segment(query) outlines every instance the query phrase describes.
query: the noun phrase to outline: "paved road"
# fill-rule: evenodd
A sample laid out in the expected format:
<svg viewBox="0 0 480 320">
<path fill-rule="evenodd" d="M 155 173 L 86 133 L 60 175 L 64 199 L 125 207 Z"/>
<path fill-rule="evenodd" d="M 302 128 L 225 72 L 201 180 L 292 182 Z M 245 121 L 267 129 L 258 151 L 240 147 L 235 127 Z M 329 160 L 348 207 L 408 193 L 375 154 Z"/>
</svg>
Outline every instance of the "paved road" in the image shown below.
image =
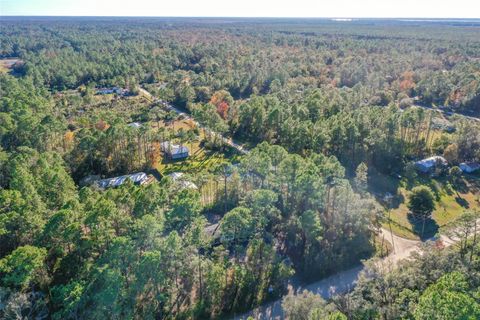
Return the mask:
<svg viewBox="0 0 480 320">
<path fill-rule="evenodd" d="M 364 265 L 360 265 L 344 271 L 343 271 L 324 279 L 304 286 L 300 285 L 290 284 L 287 290 L 298 293 L 307 290 L 320 295 L 327 300 L 335 295 L 350 291 L 356 284 L 360 272 L 364 269 Z M 418 240 L 411 240 L 400 237 L 390 232 L 389 230 L 382 228 L 379 235 L 391 243 L 393 238 L 393 250 L 388 256 L 378 261 L 379 264 L 392 266 L 396 266 L 398 262 L 409 257 L 413 252 L 417 252 L 421 253 L 423 242 Z M 258 320 L 271 319 L 283 319 L 284 315 L 281 305 L 282 299 L 268 303 L 242 315 L 235 316 L 231 319 L 238 320 L 244 320 L 251 317 Z M 450 238 L 445 235 L 441 235 L 438 239 L 444 247 L 449 247 L 460 240 L 456 238 Z M 480 225 L 480 218 L 476 223 Z"/>
<path fill-rule="evenodd" d="M 306 285 L 300 285 L 290 284 L 287 290 L 298 293 L 307 290 L 318 294 L 327 300 L 337 294 L 348 292 L 355 286 L 360 272 L 365 268 L 362 264 L 341 272 L 316 282 Z M 392 235 L 395 248 L 388 257 L 384 258 L 383 261 L 395 264 L 399 261 L 407 257 L 414 251 L 419 249 L 420 241 L 410 240 L 399 237 L 391 233 L 385 229 L 381 229 L 380 236 L 383 236 L 386 241 L 392 242 Z M 259 307 L 247 313 L 232 318 L 235 320 L 245 320 L 250 316 L 257 320 L 272 319 L 283 319 L 283 311 L 281 307 L 282 299 L 279 299 Z"/>
<path fill-rule="evenodd" d="M 362 264 L 341 272 L 316 282 L 306 285 L 297 284 L 293 281 L 288 285 L 288 290 L 298 293 L 307 290 L 320 295 L 325 299 L 329 299 L 335 295 L 347 292 L 355 286 L 360 272 L 365 268 Z M 415 240 L 411 240 L 400 237 L 383 228 L 380 231 L 380 236 L 392 244 L 393 251 L 386 257 L 377 262 L 395 266 L 400 261 L 407 258 L 414 252 L 421 252 L 421 241 Z M 251 316 L 255 319 L 261 320 L 266 319 L 283 319 L 283 311 L 281 305 L 282 299 L 277 300 L 263 305 L 247 313 L 232 317 L 236 320 L 244 320 Z M 250 152 L 238 144 L 209 129 L 204 127 L 190 116 L 167 102 L 157 99 L 147 91 L 141 88 L 142 93 L 160 103 L 165 107 L 188 119 L 192 120 L 195 124 L 209 133 L 218 136 L 222 141 L 244 154 Z M 439 239 L 445 248 L 457 242 L 460 239 L 453 239 L 441 234 Z M 442 110 L 430 108 L 422 106 L 416 106 L 440 112 L 448 116 L 453 115 Z M 480 118 L 476 118 L 459 114 L 457 115 L 480 122 Z M 479 219 L 477 223 L 480 223 Z"/>
<path fill-rule="evenodd" d="M 221 140 L 225 144 L 235 149 L 242 154 L 248 154 L 249 150 L 246 149 L 231 139 L 227 138 L 220 134 L 213 131 L 206 127 L 205 127 L 195 120 L 191 115 L 184 112 L 179 109 L 171 104 L 165 101 L 155 98 L 151 93 L 144 89 L 140 87 L 139 91 L 146 96 L 150 98 L 154 101 L 159 103 L 167 109 L 173 111 L 186 119 L 190 120 L 195 123 L 195 125 L 202 129 L 207 133 Z"/>
<path fill-rule="evenodd" d="M 363 264 L 341 272 L 316 282 L 306 285 L 300 285 L 290 284 L 287 289 L 291 292 L 299 293 L 305 290 L 318 294 L 327 300 L 336 294 L 345 293 L 352 289 L 356 282 L 360 273 L 364 268 Z M 284 317 L 282 306 L 282 299 L 278 299 L 257 308 L 247 313 L 233 317 L 234 320 L 244 320 L 251 317 L 258 320 L 273 319 L 283 319 Z"/>
</svg>

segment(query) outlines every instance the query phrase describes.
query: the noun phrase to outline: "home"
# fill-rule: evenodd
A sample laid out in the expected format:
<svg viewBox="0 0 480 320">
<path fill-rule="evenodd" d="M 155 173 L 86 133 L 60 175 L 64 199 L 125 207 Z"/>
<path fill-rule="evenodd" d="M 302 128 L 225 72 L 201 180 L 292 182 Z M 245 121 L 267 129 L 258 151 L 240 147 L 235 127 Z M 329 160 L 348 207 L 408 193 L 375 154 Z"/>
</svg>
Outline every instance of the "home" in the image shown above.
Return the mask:
<svg viewBox="0 0 480 320">
<path fill-rule="evenodd" d="M 189 150 L 186 146 L 182 146 L 173 144 L 168 141 L 161 143 L 160 148 L 161 146 L 161 151 L 165 153 L 166 156 L 173 160 L 184 159 L 188 157 L 189 155 Z"/>
<path fill-rule="evenodd" d="M 110 88 L 101 88 L 99 89 L 98 89 L 96 93 L 100 95 L 111 94 L 115 93 L 114 92 L 114 90 Z"/>
<path fill-rule="evenodd" d="M 120 95 L 124 95 L 127 91 L 128 90 L 118 87 L 113 87 L 113 92 Z"/>
<path fill-rule="evenodd" d="M 139 185 L 145 184 L 146 182 L 150 180 L 146 173 L 142 172 L 138 172 L 133 174 L 125 175 L 96 181 L 95 184 L 96 185 L 100 188 L 104 189 L 113 187 L 117 187 L 121 185 L 126 182 L 129 178 L 134 184 Z"/>
<path fill-rule="evenodd" d="M 439 166 L 443 166 L 444 167 L 448 165 L 448 163 L 445 158 L 444 158 L 440 156 L 433 156 L 428 158 L 415 162 L 415 167 L 416 165 L 417 170 L 423 173 L 428 173 L 432 171 L 437 167 Z"/>
<path fill-rule="evenodd" d="M 142 124 L 138 122 L 134 122 L 127 124 L 127 126 L 137 129 L 138 129 L 142 127 Z"/>
<path fill-rule="evenodd" d="M 476 162 L 464 162 L 459 165 L 460 169 L 465 173 L 472 173 L 480 169 L 480 163 Z"/>
<path fill-rule="evenodd" d="M 185 180 L 184 173 L 180 172 L 174 172 L 170 174 L 167 174 L 180 189 L 192 189 L 196 190 L 199 188 L 194 183 L 186 179 Z"/>
<path fill-rule="evenodd" d="M 111 88 L 102 88 L 98 89 L 96 93 L 100 95 L 111 94 L 115 93 L 119 95 L 126 95 L 128 92 L 128 90 L 118 87 L 115 87 Z"/>
</svg>

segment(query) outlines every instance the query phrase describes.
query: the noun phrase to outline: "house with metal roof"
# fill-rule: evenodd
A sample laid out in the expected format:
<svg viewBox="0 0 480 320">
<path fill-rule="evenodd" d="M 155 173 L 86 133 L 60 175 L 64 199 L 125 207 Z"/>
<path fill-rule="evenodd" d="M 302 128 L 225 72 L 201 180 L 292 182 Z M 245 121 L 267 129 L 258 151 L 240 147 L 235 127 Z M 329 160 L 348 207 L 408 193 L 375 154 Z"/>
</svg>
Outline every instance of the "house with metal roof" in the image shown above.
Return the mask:
<svg viewBox="0 0 480 320">
<path fill-rule="evenodd" d="M 460 169 L 465 173 L 472 173 L 476 171 L 480 170 L 480 163 L 476 162 L 464 162 L 459 165 Z"/>
<path fill-rule="evenodd" d="M 436 167 L 441 166 L 445 167 L 449 164 L 448 163 L 446 159 L 440 156 L 434 156 L 415 162 L 415 167 L 416 165 L 417 170 L 423 173 L 428 173 L 434 170 Z"/>
<path fill-rule="evenodd" d="M 177 145 L 173 144 L 168 141 L 161 143 L 161 149 L 167 157 L 173 160 L 182 159 L 186 159 L 189 155 L 189 149 L 185 146 Z"/>
<path fill-rule="evenodd" d="M 109 94 L 113 94 L 115 93 L 119 95 L 126 95 L 128 92 L 128 90 L 118 87 L 113 87 L 111 88 L 101 88 L 97 89 L 96 94 L 101 95 Z"/>
<path fill-rule="evenodd" d="M 96 185 L 100 188 L 104 189 L 114 187 L 118 187 L 120 186 L 127 181 L 127 179 L 131 180 L 134 184 L 139 185 L 144 184 L 148 179 L 149 181 L 147 174 L 143 172 L 140 172 L 132 174 L 126 175 L 95 181 L 95 185 Z"/>
</svg>

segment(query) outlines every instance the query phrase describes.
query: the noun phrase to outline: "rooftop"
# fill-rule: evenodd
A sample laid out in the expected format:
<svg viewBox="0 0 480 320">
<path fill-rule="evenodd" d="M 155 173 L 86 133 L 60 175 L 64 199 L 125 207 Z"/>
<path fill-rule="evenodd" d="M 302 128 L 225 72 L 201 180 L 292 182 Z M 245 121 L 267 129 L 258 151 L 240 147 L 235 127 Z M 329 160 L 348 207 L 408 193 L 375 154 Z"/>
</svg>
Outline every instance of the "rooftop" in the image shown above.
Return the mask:
<svg viewBox="0 0 480 320">
<path fill-rule="evenodd" d="M 117 187 L 121 185 L 128 179 L 129 179 L 135 184 L 143 184 L 146 180 L 147 182 L 148 178 L 147 175 L 143 172 L 139 172 L 133 174 L 125 175 L 117 177 L 109 178 L 96 181 L 96 185 L 99 187 L 104 189 L 112 187 Z"/>
<path fill-rule="evenodd" d="M 172 144 L 168 141 L 161 143 L 161 149 L 165 152 L 167 152 L 173 155 L 176 154 L 180 154 L 189 153 L 189 149 L 185 146 L 183 146 Z"/>
<path fill-rule="evenodd" d="M 441 156 L 431 156 L 433 157 L 426 158 L 422 160 L 416 162 L 417 165 L 420 165 L 426 167 L 432 167 L 436 165 L 438 163 L 445 165 L 448 163 L 446 159 Z"/>
<path fill-rule="evenodd" d="M 192 182 L 184 178 L 184 173 L 180 172 L 174 172 L 167 175 L 174 181 L 174 182 L 179 188 L 184 189 L 198 189 L 198 186 L 196 185 Z"/>
</svg>

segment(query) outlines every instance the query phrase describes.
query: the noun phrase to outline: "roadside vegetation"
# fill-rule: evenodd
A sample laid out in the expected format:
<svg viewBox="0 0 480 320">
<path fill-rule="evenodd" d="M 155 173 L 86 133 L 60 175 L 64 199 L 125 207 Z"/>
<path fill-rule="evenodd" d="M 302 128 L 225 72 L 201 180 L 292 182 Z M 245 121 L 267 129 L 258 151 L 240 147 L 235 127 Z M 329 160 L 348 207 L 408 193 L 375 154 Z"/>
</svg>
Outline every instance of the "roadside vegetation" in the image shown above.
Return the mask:
<svg viewBox="0 0 480 320">
<path fill-rule="evenodd" d="M 458 249 L 444 250 L 429 246 L 423 255 L 417 255 L 409 261 L 404 261 L 399 268 L 393 269 L 389 265 L 371 263 L 362 273 L 359 278 L 358 283 L 351 293 L 335 297 L 332 301 L 328 302 L 313 293 L 305 292 L 296 295 L 291 293 L 284 298 L 282 305 L 285 311 L 285 317 L 289 319 L 306 319 L 310 320 L 325 319 L 401 319 L 477 319 L 480 315 L 480 304 L 477 295 L 480 282 L 478 263 L 479 246 L 474 247 L 470 241 L 470 250 L 475 250 L 475 259 L 471 260 L 466 252 Z"/>
</svg>

